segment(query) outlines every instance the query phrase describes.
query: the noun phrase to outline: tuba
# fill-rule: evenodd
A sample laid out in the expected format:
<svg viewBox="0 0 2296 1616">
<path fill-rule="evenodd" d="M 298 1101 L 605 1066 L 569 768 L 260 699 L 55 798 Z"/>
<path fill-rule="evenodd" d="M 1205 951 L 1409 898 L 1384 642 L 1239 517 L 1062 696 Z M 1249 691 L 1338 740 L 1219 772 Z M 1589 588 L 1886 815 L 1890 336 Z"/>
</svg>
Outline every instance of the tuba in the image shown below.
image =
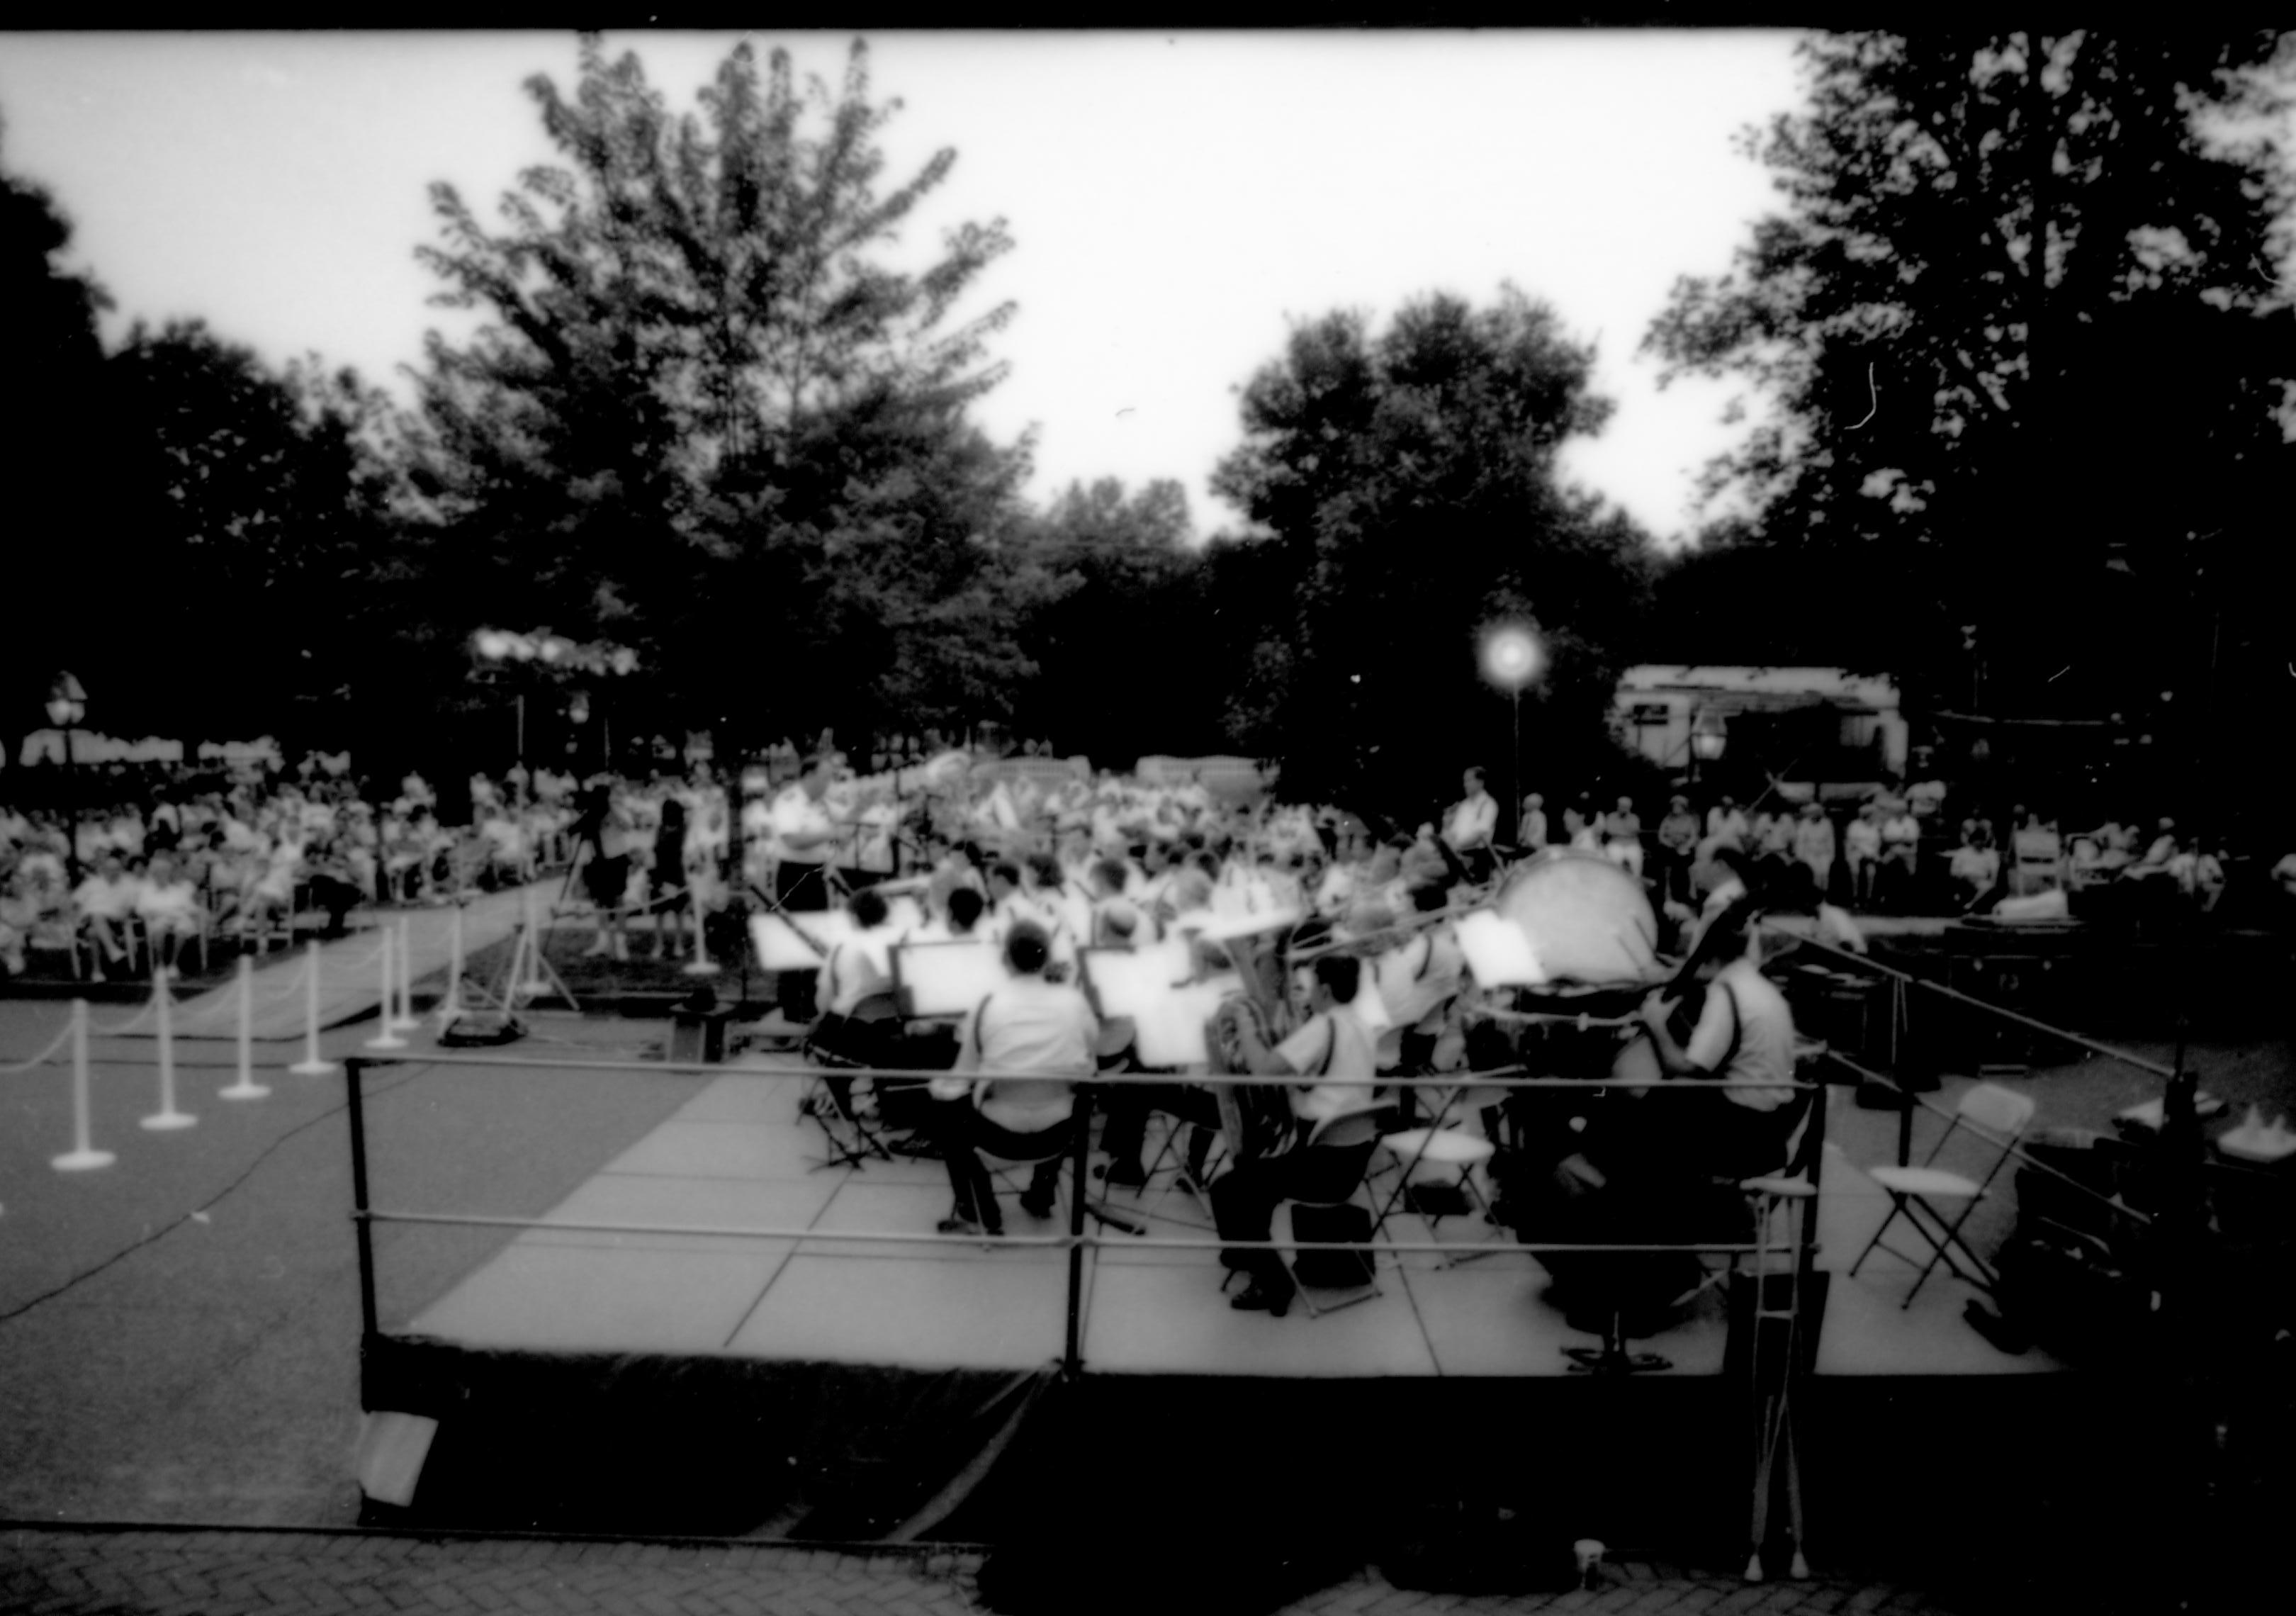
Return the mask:
<svg viewBox="0 0 2296 1616">
<path fill-rule="evenodd" d="M 1246 1075 L 1240 1032 L 1248 1025 L 1267 1046 L 1276 1045 L 1296 1029 L 1297 1019 L 1280 984 L 1271 992 L 1268 984 L 1270 961 L 1281 966 L 1284 936 L 1262 932 L 1231 938 L 1224 945 L 1241 975 L 1243 988 L 1222 1001 L 1211 1019 L 1206 1041 L 1211 1070 L 1217 1074 Z M 1218 1085 L 1216 1093 L 1224 1130 L 1234 1158 L 1240 1161 L 1283 1154 L 1299 1139 L 1290 1085 L 1280 1081 Z"/>
</svg>

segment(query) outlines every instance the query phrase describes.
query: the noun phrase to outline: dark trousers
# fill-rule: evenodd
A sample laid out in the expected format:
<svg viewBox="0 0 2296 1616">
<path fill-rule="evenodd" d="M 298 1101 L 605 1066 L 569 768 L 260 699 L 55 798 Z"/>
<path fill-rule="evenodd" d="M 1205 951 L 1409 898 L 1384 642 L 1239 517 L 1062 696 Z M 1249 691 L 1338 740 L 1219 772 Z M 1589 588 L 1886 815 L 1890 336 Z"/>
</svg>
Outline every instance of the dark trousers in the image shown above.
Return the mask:
<svg viewBox="0 0 2296 1616">
<path fill-rule="evenodd" d="M 1186 1154 L 1189 1169 L 1200 1181 L 1204 1161 L 1221 1121 L 1217 1096 L 1197 1085 L 1176 1084 L 1118 1084 L 1104 1091 L 1102 1103 L 1107 1116 L 1101 1142 L 1110 1157 L 1111 1181 L 1140 1178 L 1146 1129 L 1151 1112 L 1160 1112 L 1196 1127 Z"/>
<path fill-rule="evenodd" d="M 1376 1143 L 1368 1142 L 1359 1146 L 1298 1149 L 1284 1154 L 1242 1163 L 1212 1185 L 1210 1191 L 1217 1230 L 1224 1240 L 1268 1241 L 1275 1206 L 1287 1199 L 1333 1203 L 1347 1199 L 1362 1181 Z M 1264 1287 L 1281 1289 L 1290 1284 L 1279 1254 L 1273 1251 L 1223 1249 L 1222 1260 L 1226 1267 L 1245 1272 Z"/>
<path fill-rule="evenodd" d="M 1073 1117 L 1046 1130 L 1026 1134 L 1012 1132 L 984 1117 L 968 1099 L 936 1102 L 935 1134 L 940 1140 L 953 1193 L 955 1217 L 980 1224 L 990 1232 L 1002 1232 L 1002 1219 L 991 1176 L 980 1156 L 982 1152 L 1002 1159 L 1035 1162 L 1025 1200 L 1047 1206 L 1052 1201 L 1075 1125 Z"/>
</svg>

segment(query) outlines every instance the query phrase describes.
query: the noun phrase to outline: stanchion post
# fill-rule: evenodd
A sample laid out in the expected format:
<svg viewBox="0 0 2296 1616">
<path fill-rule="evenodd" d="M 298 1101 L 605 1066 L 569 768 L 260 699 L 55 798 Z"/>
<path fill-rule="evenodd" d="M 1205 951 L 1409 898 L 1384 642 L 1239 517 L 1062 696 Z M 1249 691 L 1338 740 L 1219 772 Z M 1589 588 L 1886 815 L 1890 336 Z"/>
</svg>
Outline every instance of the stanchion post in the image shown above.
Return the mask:
<svg viewBox="0 0 2296 1616">
<path fill-rule="evenodd" d="M 380 956 L 381 972 L 380 1005 L 377 1033 L 363 1042 L 365 1048 L 381 1051 L 392 1051 L 406 1047 L 406 1041 L 395 1032 L 394 999 L 394 956 L 396 951 L 395 932 L 387 927 L 384 931 Z"/>
<path fill-rule="evenodd" d="M 89 1087 L 90 1067 L 87 1046 L 88 1003 L 82 998 L 72 1001 L 71 1038 L 74 1120 L 74 1149 L 52 1160 L 52 1166 L 58 1171 L 78 1171 L 95 1169 L 112 1164 L 116 1158 L 113 1153 L 96 1150 L 92 1146 Z"/>
<path fill-rule="evenodd" d="M 392 1029 L 399 1031 L 410 1030 L 421 1025 L 413 1010 L 412 985 L 411 915 L 401 915 L 396 932 L 398 956 L 397 983 L 398 995 L 396 1006 L 385 1006 Z"/>
<path fill-rule="evenodd" d="M 236 1075 L 234 1084 L 218 1091 L 218 1096 L 226 1100 L 242 1101 L 266 1097 L 271 1089 L 254 1081 L 251 1054 L 251 1030 L 253 992 L 253 958 L 243 954 L 239 957 L 236 981 L 237 1020 L 236 1037 Z"/>
<path fill-rule="evenodd" d="M 692 907 L 695 935 L 695 956 L 683 969 L 685 974 L 692 976 L 713 976 L 718 974 L 719 967 L 709 959 L 706 943 L 706 915 L 698 882 L 692 888 Z"/>
<path fill-rule="evenodd" d="M 308 943 L 306 964 L 307 1050 L 305 1059 L 288 1069 L 295 1075 L 308 1076 L 326 1075 L 336 1070 L 335 1064 L 322 1058 L 319 1042 L 320 971 L 320 947 L 316 939 Z"/>
<path fill-rule="evenodd" d="M 441 1028 L 450 1024 L 463 1013 L 460 997 L 461 980 L 463 966 L 464 932 L 464 907 L 459 901 L 455 906 L 451 921 L 449 967 L 445 994 L 437 1013 Z"/>
<path fill-rule="evenodd" d="M 1089 1083 L 1077 1085 L 1072 1119 L 1071 1172 L 1064 1355 L 1062 1371 L 1064 1378 L 1073 1382 L 1081 1375 L 1082 1285 L 1086 1197 L 1088 1190 L 1087 1165 L 1090 1115 L 1094 1089 Z"/>
<path fill-rule="evenodd" d="M 522 949 L 515 957 L 514 964 L 524 970 L 521 977 L 515 969 L 512 979 L 517 997 L 522 1000 L 529 1000 L 545 994 L 551 985 L 542 973 L 541 956 L 543 943 L 535 890 L 530 885 L 523 892 Z"/>
<path fill-rule="evenodd" d="M 140 1125 L 147 1130 L 169 1131 L 189 1128 L 196 1124 L 196 1116 L 180 1111 L 176 1103 L 175 1056 L 172 1037 L 172 998 L 164 975 L 155 968 L 153 979 L 153 1004 L 157 1037 L 157 1062 L 160 1081 L 160 1110 L 140 1120 Z"/>
<path fill-rule="evenodd" d="M 374 1266 L 369 1211 L 371 1207 L 363 1097 L 363 1079 L 367 1061 L 354 1054 L 344 1062 L 353 1184 L 355 1235 L 359 1274 L 362 1323 L 362 1361 L 379 1337 Z"/>
</svg>

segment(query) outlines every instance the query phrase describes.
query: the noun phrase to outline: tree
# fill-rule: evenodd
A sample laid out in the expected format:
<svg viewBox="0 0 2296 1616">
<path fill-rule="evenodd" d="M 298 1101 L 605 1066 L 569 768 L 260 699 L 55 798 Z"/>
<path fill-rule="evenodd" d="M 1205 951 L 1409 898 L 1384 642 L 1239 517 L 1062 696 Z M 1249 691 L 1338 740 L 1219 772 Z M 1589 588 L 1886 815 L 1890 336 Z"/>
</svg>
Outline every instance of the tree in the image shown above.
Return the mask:
<svg viewBox="0 0 2296 1616">
<path fill-rule="evenodd" d="M 95 320 L 112 300 L 91 275 L 64 268 L 72 227 L 44 187 L 0 173 L 0 366 L 19 382 L 8 390 L 0 443 L 0 470 L 9 487 L 8 592 L 17 604 L 8 634 L 0 637 L 0 734 L 12 764 L 24 734 L 47 722 L 41 710 L 53 676 L 69 666 L 87 687 L 99 723 L 110 723 L 144 683 L 144 659 L 135 654 L 154 628 L 158 595 L 148 587 L 149 551 L 143 536 L 119 520 L 110 465 L 116 447 L 109 432 L 103 398 L 102 348 Z M 100 603 L 111 636 L 101 649 L 88 644 L 85 628 Z"/>
<path fill-rule="evenodd" d="M 890 268 L 885 250 L 955 162 L 945 149 L 906 182 L 881 194 L 878 133 L 899 105 L 870 103 L 865 49 L 855 44 L 837 94 L 816 80 L 800 92 L 785 53 L 774 52 L 763 73 L 746 44 L 729 55 L 693 114 L 673 115 L 631 54 L 612 62 L 587 37 L 570 97 L 539 76 L 528 86 L 564 165 L 530 169 L 502 203 L 507 229 L 489 233 L 450 185 L 432 188 L 444 243 L 419 254 L 446 283 L 439 303 L 485 311 L 490 324 L 459 348 L 433 332 L 422 385 L 418 487 L 436 504 L 472 620 L 521 621 L 638 648 L 650 675 L 634 696 L 660 715 L 718 716 L 768 734 L 819 723 L 824 701 L 861 725 L 913 714 L 941 681 L 973 692 L 1018 671 L 995 646 L 996 535 L 1013 517 L 1026 451 L 997 449 L 966 425 L 964 409 L 1001 374 L 983 356 L 1013 306 L 954 318 L 980 274 L 1011 245 L 1001 222 L 956 226 L 922 271 Z"/>
<path fill-rule="evenodd" d="M 1742 446 L 1712 465 L 1708 492 L 1735 491 L 1757 515 L 1759 546 L 1790 559 L 1773 570 L 1798 584 L 1774 609 L 1838 613 L 1859 630 L 1843 660 L 1898 674 L 1933 704 L 2027 710 L 2137 711 L 2166 687 L 2197 692 L 2224 641 L 2200 600 L 2228 570 L 2202 553 L 2212 532 L 2248 561 L 2247 595 L 2284 562 L 2273 487 L 2285 485 L 2284 398 L 2296 363 L 2290 304 L 2275 269 L 2292 182 L 2269 124 L 2290 103 L 2279 85 L 2292 53 L 2276 37 L 2122 36 L 2082 32 L 1824 36 L 1803 44 L 1809 104 L 1743 136 L 1745 152 L 1774 169 L 1786 210 L 1760 221 L 1727 275 L 1684 278 L 1645 340 L 1673 376 L 1693 373 L 1742 381 L 1762 411 Z"/>
<path fill-rule="evenodd" d="M 1241 678 L 1234 719 L 1247 745 L 1281 759 L 1286 792 L 1402 808 L 1447 792 L 1461 764 L 1504 757 L 1511 708 L 1478 675 L 1478 636 L 1496 621 L 1527 620 L 1544 641 L 1549 666 L 1523 701 L 1525 753 L 1557 768 L 1583 768 L 1606 760 L 1602 726 L 1623 647 L 1646 594 L 1646 545 L 1629 521 L 1558 484 L 1554 456 L 1569 437 L 1599 431 L 1611 406 L 1588 390 L 1592 351 L 1567 342 L 1552 311 L 1509 287 L 1486 309 L 1443 294 L 1414 299 L 1375 336 L 1361 314 L 1336 313 L 1295 329 L 1282 359 L 1261 369 L 1242 392 L 1245 442 L 1219 465 L 1212 485 L 1267 530 L 1268 567 L 1283 583 Z"/>
<path fill-rule="evenodd" d="M 1129 495 L 1118 479 L 1101 479 L 1089 486 L 1074 482 L 1022 529 L 1013 557 L 1025 611 L 1021 643 L 1037 672 L 1020 694 L 1015 721 L 1027 735 L 1047 737 L 1064 754 L 1089 753 L 1095 761 L 1122 769 L 1149 752 L 1195 754 L 1222 746 L 1220 662 L 1211 651 L 1206 562 L 1193 544 L 1185 491 L 1177 480 L 1157 480 Z"/>
</svg>

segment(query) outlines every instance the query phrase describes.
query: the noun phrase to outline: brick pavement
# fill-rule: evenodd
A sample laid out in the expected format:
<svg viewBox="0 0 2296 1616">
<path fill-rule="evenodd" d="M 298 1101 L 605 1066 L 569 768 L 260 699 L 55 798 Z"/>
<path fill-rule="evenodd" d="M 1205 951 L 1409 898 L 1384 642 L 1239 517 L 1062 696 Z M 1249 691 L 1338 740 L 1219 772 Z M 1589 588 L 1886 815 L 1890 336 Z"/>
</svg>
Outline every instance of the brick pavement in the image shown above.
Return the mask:
<svg viewBox="0 0 2296 1616">
<path fill-rule="evenodd" d="M 598 1612 L 604 1616 L 966 1616 L 982 1610 L 974 1591 L 980 1554 L 941 1548 L 865 1553 L 765 1545 L 419 1536 L 366 1532 L 275 1532 L 36 1526 L 0 1529 L 0 1609 L 37 1616 L 132 1612 L 158 1616 L 330 1616 L 333 1612 Z M 1667 1564 L 1628 1563 L 1607 1567 L 1602 1589 L 1501 1597 L 1394 1589 L 1374 1571 L 1358 1574 L 1287 1607 L 1286 1616 L 1437 1616 L 1445 1612 L 1552 1612 L 1599 1616 L 1911 1616 L 1945 1609 L 1914 1590 L 1823 1579 L 1754 1585 Z"/>
</svg>

